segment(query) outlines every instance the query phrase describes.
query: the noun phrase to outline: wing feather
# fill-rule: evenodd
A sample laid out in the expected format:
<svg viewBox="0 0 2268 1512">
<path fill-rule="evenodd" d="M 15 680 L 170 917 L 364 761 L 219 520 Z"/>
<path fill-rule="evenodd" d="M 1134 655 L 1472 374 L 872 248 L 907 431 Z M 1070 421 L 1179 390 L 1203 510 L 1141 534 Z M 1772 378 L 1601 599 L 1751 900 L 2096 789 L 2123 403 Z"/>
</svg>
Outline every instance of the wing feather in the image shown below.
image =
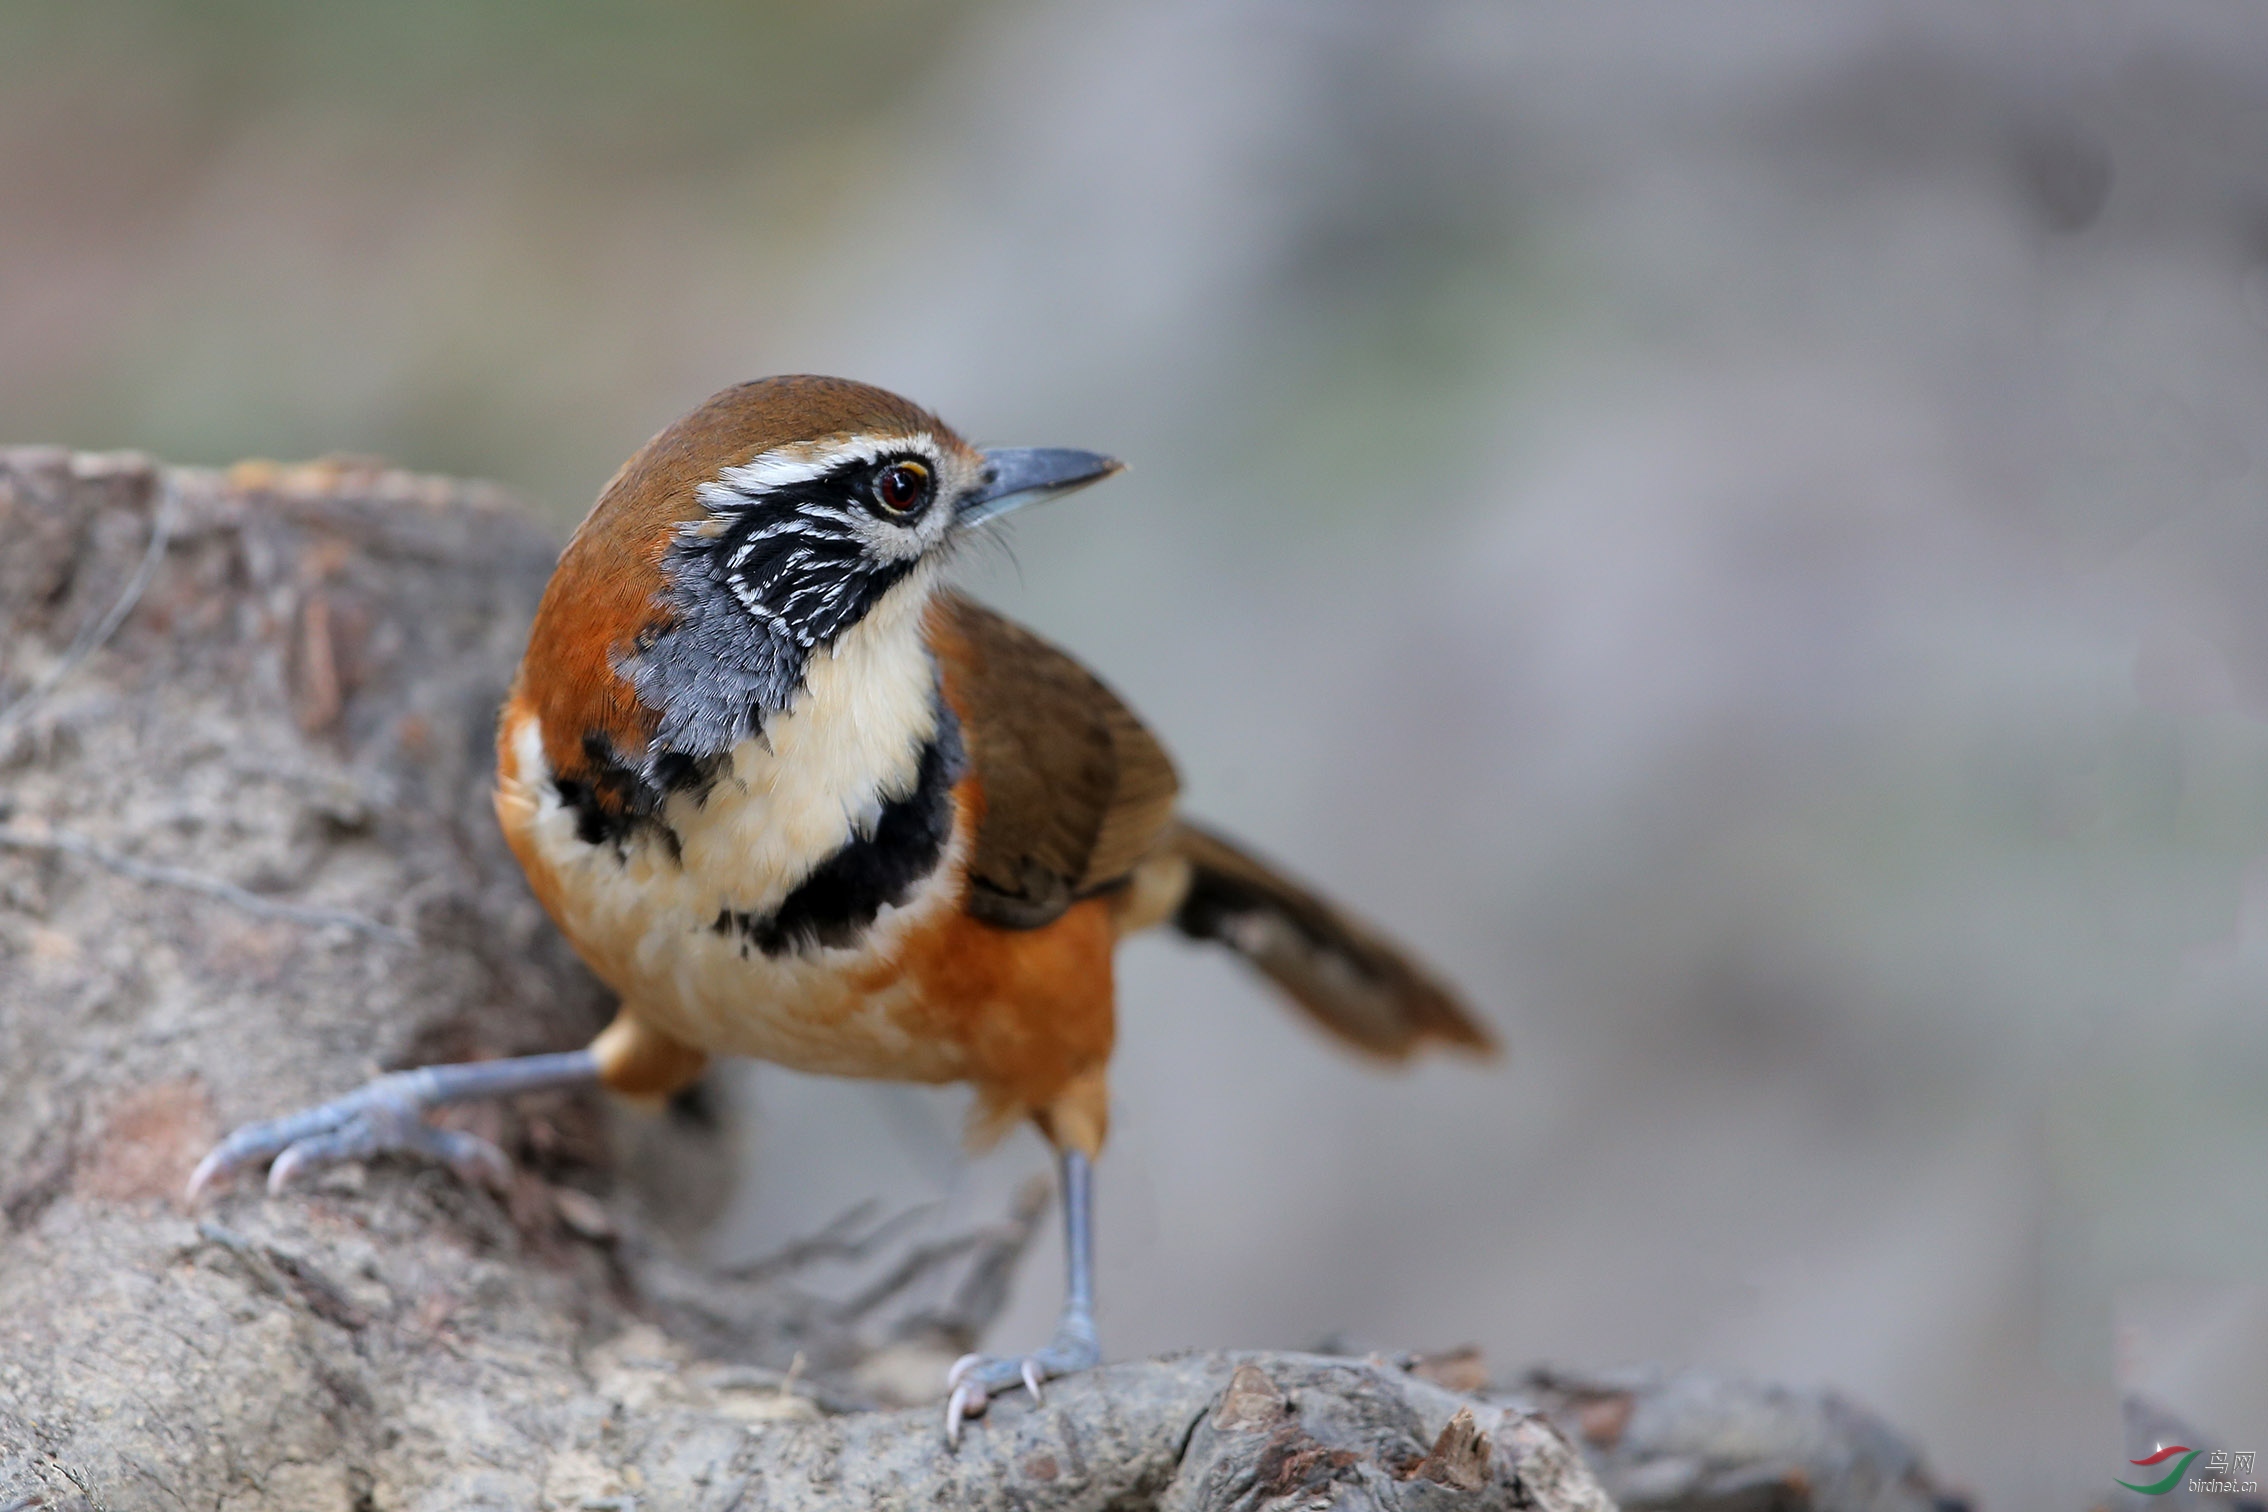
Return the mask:
<svg viewBox="0 0 2268 1512">
<path fill-rule="evenodd" d="M 970 863 L 969 911 L 990 922 L 1016 928 L 1039 927 L 1060 915 L 1072 902 L 1120 883 L 1156 845 L 1171 823 L 1179 782 L 1169 756 L 1136 716 L 1098 677 L 1034 633 L 957 594 L 942 594 L 931 609 L 930 638 L 940 664 L 947 698 L 962 719 L 963 739 L 984 803 Z"/>
</svg>

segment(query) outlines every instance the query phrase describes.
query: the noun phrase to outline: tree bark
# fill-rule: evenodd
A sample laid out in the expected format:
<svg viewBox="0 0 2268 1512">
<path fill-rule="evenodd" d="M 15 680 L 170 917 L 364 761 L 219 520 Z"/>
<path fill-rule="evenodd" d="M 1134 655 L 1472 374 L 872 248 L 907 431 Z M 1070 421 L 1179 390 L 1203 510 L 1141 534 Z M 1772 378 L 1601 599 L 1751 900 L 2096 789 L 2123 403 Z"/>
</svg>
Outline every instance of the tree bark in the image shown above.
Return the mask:
<svg viewBox="0 0 2268 1512">
<path fill-rule="evenodd" d="M 1390 1364 L 1295 1355 L 1199 1355 L 1114 1366 L 1051 1386 L 1044 1406 L 1003 1400 L 950 1451 L 935 1406 L 866 1411 L 910 1357 L 924 1372 L 983 1326 L 1036 1214 L 908 1261 L 965 1268 L 953 1306 L 890 1317 L 891 1287 L 854 1305 L 818 1303 L 769 1274 L 703 1277 L 670 1257 L 670 1214 L 696 1221 L 730 1185 L 729 1140 L 700 1116 L 623 1121 L 595 1099 L 537 1098 L 462 1115 L 514 1152 L 519 1172 L 501 1197 L 411 1165 L 341 1171 L 277 1201 L 240 1189 L 192 1215 L 177 1196 L 195 1159 L 228 1127 L 344 1092 L 381 1068 L 575 1046 L 601 1026 L 609 1004 L 528 895 L 488 812 L 493 715 L 554 556 L 554 543 L 498 491 L 346 462 L 204 471 L 28 448 L 0 453 L 0 1361 L 0 1509 L 788 1508 L 938 1504 L 1009 1508 L 1522 1507 L 1569 1512 L 1610 1506 L 1568 1439 L 1541 1416 L 1446 1390 Z"/>
</svg>

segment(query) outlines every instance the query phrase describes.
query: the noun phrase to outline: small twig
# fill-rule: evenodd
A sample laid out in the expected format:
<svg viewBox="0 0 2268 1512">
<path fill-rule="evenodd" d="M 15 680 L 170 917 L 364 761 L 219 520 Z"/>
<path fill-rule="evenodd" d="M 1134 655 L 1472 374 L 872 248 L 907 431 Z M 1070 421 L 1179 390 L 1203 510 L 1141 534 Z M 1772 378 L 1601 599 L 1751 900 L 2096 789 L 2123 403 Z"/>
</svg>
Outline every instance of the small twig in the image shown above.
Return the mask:
<svg viewBox="0 0 2268 1512">
<path fill-rule="evenodd" d="M 993 1240 L 996 1234 L 980 1231 L 950 1237 L 915 1247 L 907 1252 L 889 1271 L 865 1288 L 831 1308 L 833 1315 L 839 1322 L 850 1323 L 860 1320 L 934 1270 Z"/>
<path fill-rule="evenodd" d="M 1027 1180 L 1017 1194 L 1009 1221 L 982 1237 L 975 1256 L 952 1300 L 943 1311 L 908 1320 L 901 1331 L 925 1326 L 942 1334 L 973 1343 L 1005 1307 L 1015 1271 L 1033 1241 L 1041 1218 L 1051 1206 L 1052 1185 L 1044 1175 Z"/>
<path fill-rule="evenodd" d="M 81 1494 L 97 1512 L 111 1512 L 108 1504 L 81 1473 L 51 1454 L 48 1460 Z"/>
<path fill-rule="evenodd" d="M 142 598 L 161 563 L 172 532 L 178 497 L 173 479 L 162 471 L 159 475 L 160 498 L 151 520 L 149 541 L 139 564 L 118 598 L 104 615 L 81 630 L 56 664 L 15 699 L 0 708 L 0 732 L 19 719 L 112 636 Z"/>
<path fill-rule="evenodd" d="M 1050 1205 L 1050 1183 L 1043 1177 L 1026 1182 L 1016 1195 L 1010 1217 L 1004 1222 L 914 1248 L 883 1276 L 832 1309 L 832 1316 L 846 1324 L 860 1321 L 929 1276 L 965 1256 L 973 1256 L 952 1299 L 945 1306 L 901 1318 L 891 1330 L 892 1338 L 941 1336 L 966 1346 L 984 1331 L 1005 1306 L 1013 1274 L 1036 1234 L 1039 1219 Z"/>
<path fill-rule="evenodd" d="M 719 1275 L 736 1280 L 758 1280 L 783 1271 L 792 1271 L 817 1258 L 842 1255 L 860 1242 L 851 1237 L 859 1225 L 865 1222 L 878 1204 L 870 1198 L 861 1200 L 831 1219 L 814 1233 L 792 1240 L 773 1252 L 744 1263 L 720 1268 Z"/>
<path fill-rule="evenodd" d="M 287 1294 L 283 1279 L 269 1258 L 253 1242 L 216 1222 L 200 1221 L 196 1228 L 202 1240 L 219 1248 L 237 1260 L 259 1290 L 280 1300 L 285 1299 Z"/>
<path fill-rule="evenodd" d="M 749 1262 L 722 1269 L 719 1274 L 737 1281 L 759 1281 L 795 1271 L 822 1259 L 859 1260 L 872 1252 L 880 1243 L 936 1207 L 935 1203 L 920 1203 L 882 1221 L 862 1235 L 856 1232 L 878 1205 L 870 1199 L 855 1204 L 813 1234 L 790 1242 L 775 1252 Z"/>
<path fill-rule="evenodd" d="M 35 831 L 0 824 L 0 848 L 39 852 L 72 854 L 125 877 L 150 884 L 178 888 L 223 902 L 253 915 L 316 927 L 340 926 L 396 944 L 413 945 L 417 939 L 411 932 L 350 911 L 274 901 L 222 880 L 174 867 L 141 861 L 107 849 L 73 832 L 57 829 Z"/>
</svg>

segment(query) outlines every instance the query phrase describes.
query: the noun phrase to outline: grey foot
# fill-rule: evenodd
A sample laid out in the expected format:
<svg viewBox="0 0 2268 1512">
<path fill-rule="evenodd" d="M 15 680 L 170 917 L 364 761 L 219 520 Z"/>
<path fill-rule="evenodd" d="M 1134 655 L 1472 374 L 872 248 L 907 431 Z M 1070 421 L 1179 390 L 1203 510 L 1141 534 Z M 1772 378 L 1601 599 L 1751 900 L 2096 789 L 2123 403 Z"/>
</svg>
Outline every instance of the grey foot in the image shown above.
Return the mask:
<svg viewBox="0 0 2268 1512">
<path fill-rule="evenodd" d="M 950 1389 L 946 1415 L 946 1435 L 949 1446 L 958 1447 L 963 1422 L 983 1414 L 993 1396 L 1023 1386 L 1037 1405 L 1043 1401 L 1042 1383 L 1100 1365 L 1100 1349 L 1091 1327 L 1081 1330 L 1067 1324 L 1046 1347 L 1018 1359 L 972 1354 L 961 1357 L 948 1372 L 947 1384 Z"/>
<path fill-rule="evenodd" d="M 593 1084 L 600 1078 L 597 1059 L 588 1050 L 427 1067 L 381 1076 L 345 1096 L 301 1112 L 238 1128 L 204 1158 L 190 1179 L 187 1196 L 192 1205 L 213 1182 L 272 1160 L 267 1184 L 270 1194 L 280 1193 L 298 1174 L 340 1162 L 385 1153 L 411 1153 L 444 1163 L 469 1183 L 501 1187 L 509 1180 L 510 1162 L 493 1144 L 470 1134 L 437 1128 L 425 1122 L 423 1114 L 442 1104 Z"/>
<path fill-rule="evenodd" d="M 392 1152 L 414 1155 L 442 1162 L 469 1184 L 501 1187 L 509 1180 L 510 1162 L 494 1144 L 471 1134 L 438 1128 L 424 1121 L 424 1114 L 435 1102 L 431 1075 L 420 1070 L 385 1075 L 338 1099 L 282 1117 L 240 1126 L 204 1157 L 190 1179 L 186 1199 L 194 1205 L 206 1190 L 238 1173 L 270 1162 L 266 1186 L 270 1195 L 280 1194 L 295 1178 L 341 1162 Z"/>
</svg>

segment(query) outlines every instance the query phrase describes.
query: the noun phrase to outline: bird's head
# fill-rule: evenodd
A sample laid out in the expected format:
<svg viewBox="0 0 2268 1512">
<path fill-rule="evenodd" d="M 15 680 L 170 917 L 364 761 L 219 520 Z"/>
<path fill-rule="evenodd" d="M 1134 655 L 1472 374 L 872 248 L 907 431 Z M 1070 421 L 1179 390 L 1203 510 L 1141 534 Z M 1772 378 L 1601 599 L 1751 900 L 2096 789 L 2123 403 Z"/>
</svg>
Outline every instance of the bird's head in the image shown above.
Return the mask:
<svg viewBox="0 0 2268 1512">
<path fill-rule="evenodd" d="M 698 760 L 719 755 L 760 729 L 766 714 L 789 708 L 812 660 L 876 617 L 912 628 L 953 548 L 975 530 L 1023 505 L 1065 493 L 1119 471 L 1120 463 L 1092 452 L 1052 448 L 979 450 L 928 412 L 884 390 L 844 380 L 796 375 L 760 380 L 727 389 L 655 437 L 616 474 L 567 550 L 538 619 L 536 638 L 586 624 L 603 640 L 604 667 L 636 694 L 652 751 Z M 581 644 L 586 662 L 601 650 L 586 629 Z"/>
</svg>

